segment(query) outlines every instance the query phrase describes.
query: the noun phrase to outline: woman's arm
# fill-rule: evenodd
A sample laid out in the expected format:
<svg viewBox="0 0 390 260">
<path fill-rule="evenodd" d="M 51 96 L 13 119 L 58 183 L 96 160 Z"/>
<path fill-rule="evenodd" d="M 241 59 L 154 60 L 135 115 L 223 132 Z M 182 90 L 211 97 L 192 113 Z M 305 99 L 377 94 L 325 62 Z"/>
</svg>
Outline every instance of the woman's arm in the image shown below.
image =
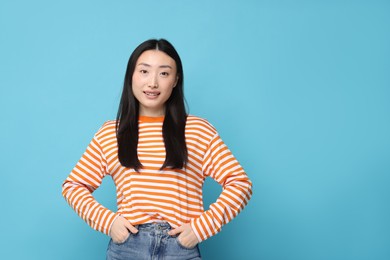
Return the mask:
<svg viewBox="0 0 390 260">
<path fill-rule="evenodd" d="M 94 229 L 109 235 L 111 226 L 116 217 L 116 214 L 103 206 L 96 201 L 92 195 L 92 192 L 99 187 L 104 177 L 107 173 L 107 163 L 96 135 L 92 140 L 84 153 L 68 177 L 64 182 L 62 186 L 62 194 L 69 204 L 84 221 Z"/>
<path fill-rule="evenodd" d="M 202 241 L 214 235 L 220 231 L 223 226 L 237 216 L 240 211 L 245 207 L 252 195 L 252 184 L 248 177 L 241 166 L 228 148 L 217 133 L 211 140 L 203 160 L 203 170 L 204 174 L 213 178 L 222 186 L 223 190 L 216 202 L 210 205 L 209 209 L 197 218 L 191 221 L 191 226 L 199 241 Z"/>
</svg>

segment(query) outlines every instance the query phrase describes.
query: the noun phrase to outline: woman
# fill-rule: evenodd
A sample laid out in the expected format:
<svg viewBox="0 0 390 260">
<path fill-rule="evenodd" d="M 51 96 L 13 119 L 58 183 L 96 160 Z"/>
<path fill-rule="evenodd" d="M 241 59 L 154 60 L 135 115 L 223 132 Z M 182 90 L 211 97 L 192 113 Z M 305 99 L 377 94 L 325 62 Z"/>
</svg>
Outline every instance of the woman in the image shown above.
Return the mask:
<svg viewBox="0 0 390 260">
<path fill-rule="evenodd" d="M 93 228 L 106 234 L 111 237 L 107 252 L 107 259 L 200 259 L 198 244 L 219 232 L 223 226 L 235 217 L 247 203 L 252 194 L 251 183 L 244 171 L 220 138 L 214 127 L 205 120 L 195 116 L 187 115 L 184 104 L 182 63 L 178 54 L 172 45 L 164 39 L 156 40 L 143 41 L 131 55 L 128 63 L 120 105 L 116 121 L 108 121 L 96 133 L 84 154 L 63 184 L 63 195 L 76 212 Z M 92 193 L 108 174 L 112 177 L 116 187 L 118 211 L 114 212 L 104 207 L 93 198 Z M 218 199 L 206 212 L 203 208 L 202 189 L 204 181 L 208 175 L 222 185 L 223 190 Z"/>
</svg>

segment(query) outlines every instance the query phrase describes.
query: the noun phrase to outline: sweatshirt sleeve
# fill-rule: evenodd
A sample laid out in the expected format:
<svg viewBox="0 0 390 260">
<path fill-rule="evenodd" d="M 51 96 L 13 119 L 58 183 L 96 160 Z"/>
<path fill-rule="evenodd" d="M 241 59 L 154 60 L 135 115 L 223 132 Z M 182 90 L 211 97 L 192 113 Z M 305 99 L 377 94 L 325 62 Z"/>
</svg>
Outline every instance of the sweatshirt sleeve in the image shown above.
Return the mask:
<svg viewBox="0 0 390 260">
<path fill-rule="evenodd" d="M 199 216 L 191 221 L 191 226 L 197 237 L 199 242 L 203 241 L 219 232 L 223 226 L 236 217 L 241 210 L 245 207 L 252 195 L 252 184 L 248 177 L 239 163 L 228 148 L 217 133 L 210 141 L 203 159 L 203 173 L 207 176 L 209 176 L 216 180 L 222 187 L 222 191 L 216 202 L 210 205 L 209 209 Z"/>
<path fill-rule="evenodd" d="M 62 185 L 62 194 L 68 203 L 85 222 L 94 229 L 108 235 L 112 224 L 115 219 L 116 214 L 103 206 L 96 201 L 92 195 L 93 191 L 101 185 L 103 177 L 107 175 L 107 162 L 103 153 L 100 143 L 95 135 L 83 155 Z"/>
</svg>

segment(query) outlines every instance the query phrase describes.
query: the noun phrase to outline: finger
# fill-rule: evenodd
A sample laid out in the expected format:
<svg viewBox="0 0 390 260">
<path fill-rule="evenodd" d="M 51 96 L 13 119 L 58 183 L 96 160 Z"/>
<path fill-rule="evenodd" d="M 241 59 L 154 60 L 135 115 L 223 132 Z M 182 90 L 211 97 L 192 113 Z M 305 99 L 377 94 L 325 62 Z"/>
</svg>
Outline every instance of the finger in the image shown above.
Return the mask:
<svg viewBox="0 0 390 260">
<path fill-rule="evenodd" d="M 132 233 L 134 234 L 138 233 L 138 230 L 132 225 L 127 221 L 125 223 L 126 228 Z"/>
<path fill-rule="evenodd" d="M 182 226 L 178 227 L 174 229 L 169 231 L 168 234 L 172 236 L 173 236 L 182 232 L 183 230 Z"/>
</svg>

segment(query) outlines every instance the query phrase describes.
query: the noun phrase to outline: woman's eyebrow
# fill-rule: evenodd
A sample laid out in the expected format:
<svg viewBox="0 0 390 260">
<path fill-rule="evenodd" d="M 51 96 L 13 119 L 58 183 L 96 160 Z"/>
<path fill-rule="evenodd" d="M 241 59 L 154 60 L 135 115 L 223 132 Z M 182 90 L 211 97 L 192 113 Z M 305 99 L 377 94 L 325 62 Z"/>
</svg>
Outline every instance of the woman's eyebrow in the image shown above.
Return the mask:
<svg viewBox="0 0 390 260">
<path fill-rule="evenodd" d="M 151 67 L 151 65 L 146 63 L 140 62 L 142 63 L 140 63 L 136 66 L 142 66 Z M 172 66 L 168 65 L 160 65 L 159 68 L 168 68 L 172 69 Z"/>
<path fill-rule="evenodd" d="M 140 63 L 136 66 L 145 66 L 150 67 L 152 66 L 146 63 Z"/>
<path fill-rule="evenodd" d="M 169 65 L 162 65 L 158 67 L 161 68 L 168 68 L 172 69 L 173 68 Z"/>
</svg>

